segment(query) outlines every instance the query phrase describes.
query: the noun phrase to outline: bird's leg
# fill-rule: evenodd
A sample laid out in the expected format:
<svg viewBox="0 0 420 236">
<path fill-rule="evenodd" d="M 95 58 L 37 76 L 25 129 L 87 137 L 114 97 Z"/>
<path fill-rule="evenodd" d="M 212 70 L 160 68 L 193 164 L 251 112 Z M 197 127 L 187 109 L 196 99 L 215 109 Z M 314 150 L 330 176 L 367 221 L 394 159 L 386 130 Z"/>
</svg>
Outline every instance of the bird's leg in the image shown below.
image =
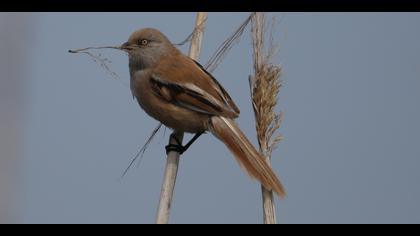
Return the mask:
<svg viewBox="0 0 420 236">
<path fill-rule="evenodd" d="M 170 151 L 175 151 L 179 153 L 179 154 L 183 154 L 194 142 L 197 139 L 205 132 L 200 132 L 202 133 L 196 133 L 192 139 L 184 146 L 182 144 L 177 138 L 175 135 L 171 134 L 171 137 L 175 140 L 177 144 L 171 144 L 171 143 L 166 146 L 165 147 L 167 155 Z"/>
<path fill-rule="evenodd" d="M 199 132 L 201 133 L 196 133 L 192 139 L 183 147 L 184 151 L 185 152 L 194 142 L 195 141 L 205 132 Z"/>
</svg>

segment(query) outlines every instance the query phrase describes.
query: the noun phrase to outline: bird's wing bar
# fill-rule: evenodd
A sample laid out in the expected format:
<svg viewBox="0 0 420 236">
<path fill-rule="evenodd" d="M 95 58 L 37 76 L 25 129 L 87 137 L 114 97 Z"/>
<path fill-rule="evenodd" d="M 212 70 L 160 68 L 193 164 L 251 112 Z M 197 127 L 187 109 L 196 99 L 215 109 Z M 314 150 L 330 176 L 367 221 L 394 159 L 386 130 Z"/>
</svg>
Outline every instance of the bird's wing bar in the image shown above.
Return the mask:
<svg viewBox="0 0 420 236">
<path fill-rule="evenodd" d="M 217 99 L 205 91 L 194 84 L 190 83 L 180 83 L 170 82 L 155 74 L 152 74 L 151 78 L 152 88 L 156 94 L 167 101 L 179 106 L 199 112 L 211 115 L 218 115 L 230 117 L 233 116 L 232 111 L 225 106 Z"/>
</svg>

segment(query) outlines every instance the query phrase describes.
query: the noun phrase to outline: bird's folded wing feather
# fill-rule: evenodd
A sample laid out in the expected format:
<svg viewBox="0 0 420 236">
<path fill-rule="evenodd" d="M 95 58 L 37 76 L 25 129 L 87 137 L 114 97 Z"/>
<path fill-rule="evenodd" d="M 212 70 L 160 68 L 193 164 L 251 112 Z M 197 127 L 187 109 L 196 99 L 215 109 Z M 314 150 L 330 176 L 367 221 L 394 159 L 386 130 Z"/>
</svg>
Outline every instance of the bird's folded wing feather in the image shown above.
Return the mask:
<svg viewBox="0 0 420 236">
<path fill-rule="evenodd" d="M 230 118 L 235 118 L 239 115 L 239 110 L 225 90 L 223 88 L 201 65 L 187 57 L 182 57 L 183 61 L 173 61 L 166 63 L 161 63 L 162 67 L 157 70 L 151 75 L 152 88 L 156 94 L 167 101 L 182 107 L 206 114 L 214 115 L 218 115 Z M 163 73 L 155 72 L 157 71 L 170 71 L 173 73 L 163 75 Z"/>
</svg>

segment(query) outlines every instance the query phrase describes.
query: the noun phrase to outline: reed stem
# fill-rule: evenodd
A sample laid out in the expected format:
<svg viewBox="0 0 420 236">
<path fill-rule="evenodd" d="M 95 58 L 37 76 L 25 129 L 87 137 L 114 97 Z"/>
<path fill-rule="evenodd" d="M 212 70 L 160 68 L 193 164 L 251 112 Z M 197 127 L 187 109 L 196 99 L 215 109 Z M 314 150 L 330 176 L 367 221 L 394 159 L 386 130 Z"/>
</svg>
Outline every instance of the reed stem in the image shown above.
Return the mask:
<svg viewBox="0 0 420 236">
<path fill-rule="evenodd" d="M 175 151 L 170 151 L 167 156 L 167 161 L 165 171 L 164 178 L 161 190 L 160 199 L 157 213 L 156 224 L 167 224 L 169 220 L 170 211 L 172 202 L 173 195 L 179 164 L 180 154 Z M 204 24 L 207 18 L 207 12 L 198 12 L 196 16 L 195 28 L 194 33 L 192 37 L 190 46 L 189 55 L 192 59 L 197 60 L 199 57 L 204 28 Z M 174 131 L 174 133 L 170 137 L 169 144 L 178 144 L 174 138 L 175 137 L 182 142 L 184 134 L 181 132 Z"/>
</svg>

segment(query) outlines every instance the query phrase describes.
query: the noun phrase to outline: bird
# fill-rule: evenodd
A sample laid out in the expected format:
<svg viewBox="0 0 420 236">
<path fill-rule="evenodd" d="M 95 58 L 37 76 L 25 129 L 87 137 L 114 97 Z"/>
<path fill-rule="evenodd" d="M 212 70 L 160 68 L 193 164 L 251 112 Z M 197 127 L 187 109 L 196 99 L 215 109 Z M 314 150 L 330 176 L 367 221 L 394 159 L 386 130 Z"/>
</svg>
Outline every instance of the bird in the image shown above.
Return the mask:
<svg viewBox="0 0 420 236">
<path fill-rule="evenodd" d="M 235 119 L 239 117 L 240 111 L 228 93 L 216 79 L 199 63 L 181 52 L 162 32 L 154 28 L 144 28 L 135 31 L 129 36 L 128 40 L 119 47 L 128 54 L 129 63 L 130 87 L 133 96 L 144 111 L 150 116 L 176 132 L 185 132 L 195 134 L 194 138 L 184 146 L 178 140 L 176 145 L 170 144 L 166 147 L 166 151 L 176 151 L 182 154 L 202 133 L 209 132 L 224 143 L 231 152 L 241 167 L 252 179 L 256 179 L 266 188 L 273 191 L 282 199 L 285 195 L 285 189 L 275 173 L 237 125 Z"/>
</svg>

